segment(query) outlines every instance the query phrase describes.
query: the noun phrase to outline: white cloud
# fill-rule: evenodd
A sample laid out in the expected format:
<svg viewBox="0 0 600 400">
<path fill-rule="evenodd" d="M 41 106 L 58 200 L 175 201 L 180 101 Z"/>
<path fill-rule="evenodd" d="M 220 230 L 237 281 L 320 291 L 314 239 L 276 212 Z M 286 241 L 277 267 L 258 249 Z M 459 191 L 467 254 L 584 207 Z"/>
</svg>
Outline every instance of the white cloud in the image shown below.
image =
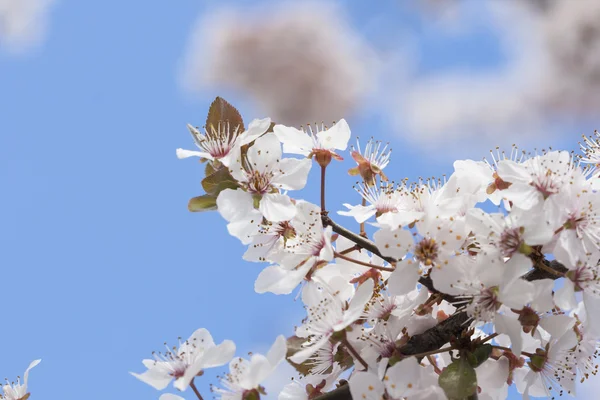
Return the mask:
<svg viewBox="0 0 600 400">
<path fill-rule="evenodd" d="M 232 88 L 256 101 L 264 113 L 278 122 L 294 125 L 324 121 L 328 123 L 349 115 L 368 95 L 377 66 L 373 52 L 362 39 L 346 22 L 342 8 L 331 2 L 320 1 L 316 2 L 288 2 L 280 4 L 265 4 L 246 9 L 222 7 L 211 12 L 206 12 L 199 20 L 192 34 L 184 64 L 183 82 L 187 89 L 201 90 L 207 87 Z"/>
<path fill-rule="evenodd" d="M 0 0 L 0 47 L 6 47 L 9 51 L 19 52 L 28 50 L 41 42 L 45 34 L 48 15 L 54 0 Z"/>
<path fill-rule="evenodd" d="M 481 24 L 481 20 L 489 19 L 489 26 L 496 31 L 509 62 L 501 69 L 483 73 L 466 70 L 454 71 L 419 77 L 409 76 L 398 95 L 392 97 L 396 109 L 402 110 L 392 121 L 397 130 L 415 144 L 433 149 L 464 146 L 467 142 L 471 148 L 497 145 L 506 146 L 517 140 L 521 142 L 538 142 L 542 135 L 547 143 L 560 135 L 555 125 L 559 121 L 597 117 L 600 106 L 600 24 L 600 2 L 593 0 L 521 3 L 517 1 L 487 2 L 489 15 L 472 15 L 461 23 L 469 25 Z M 572 132 L 574 137 L 581 132 Z"/>
</svg>

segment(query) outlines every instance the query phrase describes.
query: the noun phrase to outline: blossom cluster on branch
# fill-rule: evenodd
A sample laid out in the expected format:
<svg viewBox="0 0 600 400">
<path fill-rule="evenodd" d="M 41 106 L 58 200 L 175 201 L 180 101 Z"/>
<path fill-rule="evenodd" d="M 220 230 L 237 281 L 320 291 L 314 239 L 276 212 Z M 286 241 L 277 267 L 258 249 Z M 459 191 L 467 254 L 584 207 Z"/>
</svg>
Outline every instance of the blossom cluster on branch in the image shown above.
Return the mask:
<svg viewBox="0 0 600 400">
<path fill-rule="evenodd" d="M 291 381 L 278 396 L 279 400 L 338 399 L 505 399 L 512 384 L 524 398 L 575 395 L 575 383 L 595 375 L 600 327 L 600 225 L 598 188 L 600 184 L 600 134 L 584 138 L 580 153 L 550 150 L 531 154 L 514 149 L 508 154 L 497 151 L 485 161 L 456 160 L 453 174 L 444 180 L 392 181 L 390 172 L 391 150 L 373 139 L 348 151 L 355 164 L 347 173 L 361 179 L 356 188 L 358 201 L 349 201 L 334 222 L 332 209 L 326 207 L 327 171 L 341 168 L 352 132 L 343 118 L 329 127 L 322 124 L 299 129 L 276 124 L 268 118 L 254 120 L 246 128 L 238 111 L 219 96 L 211 105 L 204 129 L 188 126 L 198 150 L 177 150 L 178 158 L 197 156 L 205 165 L 204 194 L 189 200 L 190 211 L 217 210 L 227 222 L 227 231 L 247 247 L 243 260 L 266 264 L 253 285 L 258 293 L 290 294 L 298 289 L 307 315 L 291 338 L 278 337 L 266 355 L 255 354 L 248 360 L 234 357 L 235 345 L 227 340 L 217 346 L 206 329 L 197 330 L 186 342 L 144 361 L 147 371 L 134 376 L 162 391 L 172 381 L 180 392 L 190 388 L 201 398 L 194 381 L 205 369 L 229 364 L 229 371 L 212 390 L 219 399 L 257 400 L 269 390 L 261 384 L 285 358 L 302 377 Z M 299 198 L 298 191 L 304 188 L 311 168 L 320 168 L 321 195 L 318 204 Z M 356 233 L 339 224 L 342 219 L 353 220 L 360 226 Z M 165 393 L 161 400 L 183 399 L 179 395 Z"/>
</svg>

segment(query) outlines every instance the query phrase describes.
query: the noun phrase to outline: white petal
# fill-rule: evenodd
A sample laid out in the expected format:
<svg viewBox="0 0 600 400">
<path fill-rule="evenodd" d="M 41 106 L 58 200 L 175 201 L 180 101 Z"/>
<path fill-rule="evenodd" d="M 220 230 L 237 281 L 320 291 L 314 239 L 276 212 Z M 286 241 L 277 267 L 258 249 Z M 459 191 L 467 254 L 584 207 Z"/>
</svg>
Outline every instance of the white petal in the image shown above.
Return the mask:
<svg viewBox="0 0 600 400">
<path fill-rule="evenodd" d="M 270 292 L 276 294 L 290 294 L 304 279 L 308 271 L 312 265 L 306 262 L 302 267 L 296 270 L 288 270 L 276 265 L 270 266 L 264 269 L 259 275 L 254 286 L 256 292 L 261 293 Z"/>
<path fill-rule="evenodd" d="M 227 229 L 230 234 L 231 235 L 237 238 L 245 245 L 251 244 L 261 230 L 262 214 L 258 210 L 252 209 L 241 219 L 237 219 L 231 222 L 227 225 Z"/>
<path fill-rule="evenodd" d="M 232 190 L 234 189 L 226 189 L 220 192 L 216 202 L 218 210 L 225 220 L 232 222 L 244 219 L 253 209 L 253 202 L 252 195 L 240 189 Z"/>
<path fill-rule="evenodd" d="M 363 206 L 361 205 L 353 206 L 349 204 L 345 204 L 343 205 L 349 209 L 349 211 L 338 211 L 337 214 L 345 216 L 353 216 L 358 223 L 363 223 L 376 214 L 377 209 L 373 206 Z"/>
<path fill-rule="evenodd" d="M 164 369 L 152 368 L 141 374 L 133 373 L 129 373 L 143 382 L 149 385 L 158 390 L 162 390 L 166 388 L 173 378 Z"/>
<path fill-rule="evenodd" d="M 279 335 L 276 339 L 266 356 L 270 363 L 274 366 L 278 365 L 282 361 L 283 361 L 286 355 L 287 349 L 287 343 L 286 339 L 283 335 Z"/>
<path fill-rule="evenodd" d="M 288 221 L 296 215 L 296 208 L 287 195 L 276 193 L 270 193 L 262 196 L 260 201 L 259 210 L 266 219 L 272 222 Z"/>
<path fill-rule="evenodd" d="M 24 374 L 24 379 L 23 384 L 26 390 L 28 382 L 29 371 L 36 366 L 41 362 L 41 359 L 37 359 L 37 360 L 32 361 L 26 370 Z"/>
<path fill-rule="evenodd" d="M 248 150 L 247 155 L 247 159 L 251 167 L 256 171 L 263 172 L 271 170 L 275 170 L 279 168 L 279 163 L 282 154 L 281 149 L 281 145 L 277 137 L 272 134 L 268 134 L 256 139 L 255 143 Z"/>
<path fill-rule="evenodd" d="M 306 156 L 308 156 L 312 150 L 314 143 L 310 136 L 303 132 L 295 128 L 282 125 L 275 125 L 274 130 L 275 134 L 283 144 L 283 149 L 285 153 L 294 154 L 300 154 Z"/>
<path fill-rule="evenodd" d="M 374 240 L 378 248 L 383 255 L 395 258 L 400 259 L 406 255 L 412 247 L 414 243 L 412 232 L 403 229 L 392 231 L 386 228 L 387 229 L 381 229 L 374 234 Z"/>
<path fill-rule="evenodd" d="M 551 279 L 543 279 L 530 282 L 534 285 L 534 297 L 530 305 L 535 311 L 540 312 L 545 312 L 549 311 L 554 307 L 553 290 L 555 281 Z"/>
<path fill-rule="evenodd" d="M 390 368 L 387 371 L 385 378 L 385 385 L 392 398 L 398 399 L 409 395 L 417 389 L 420 385 L 420 370 L 421 368 L 415 357 L 409 357 L 395 364 Z"/>
<path fill-rule="evenodd" d="M 240 382 L 241 385 L 244 389 L 249 390 L 256 388 L 273 372 L 274 368 L 269 361 L 264 355 L 260 354 L 254 354 L 251 358 L 249 367 L 246 374 Z"/>
<path fill-rule="evenodd" d="M 378 400 L 383 399 L 383 397 L 385 390 L 383 383 L 378 378 L 375 374 L 368 372 L 355 372 L 351 377 L 349 381 L 351 397 L 358 400 Z"/>
<path fill-rule="evenodd" d="M 266 118 L 262 119 L 255 119 L 249 124 L 248 128 L 239 138 L 239 145 L 242 146 L 247 144 L 251 142 L 259 137 L 267 131 L 270 126 L 271 122 L 271 118 Z"/>
<path fill-rule="evenodd" d="M 575 296 L 575 287 L 573 282 L 569 279 L 565 279 L 562 286 L 554 293 L 554 300 L 557 306 L 563 309 L 572 309 L 577 307 L 577 302 Z"/>
<path fill-rule="evenodd" d="M 583 298 L 585 305 L 586 312 L 588 317 L 586 320 L 593 332 L 600 335 L 600 318 L 597 317 L 600 315 L 600 298 L 599 298 L 584 291 Z"/>
<path fill-rule="evenodd" d="M 389 277 L 388 286 L 388 290 L 391 295 L 405 295 L 414 290 L 419 279 L 418 265 L 410 260 L 405 260 L 397 263 L 396 268 Z"/>
<path fill-rule="evenodd" d="M 533 300 L 534 288 L 533 283 L 520 279 L 518 279 L 508 285 L 504 285 L 501 289 L 501 291 L 498 296 L 500 301 L 508 307 L 519 310 L 529 303 Z"/>
<path fill-rule="evenodd" d="M 499 389 L 506 384 L 509 373 L 509 362 L 507 358 L 503 357 L 497 360 L 490 358 L 482 364 L 476 368 L 477 378 L 479 386 L 482 387 L 482 392 L 490 392 L 494 389 Z"/>
<path fill-rule="evenodd" d="M 194 151 L 179 148 L 177 149 L 176 150 L 176 154 L 179 159 L 183 159 L 191 157 L 196 157 L 205 158 L 211 160 L 213 160 L 213 158 L 209 153 Z"/>
<path fill-rule="evenodd" d="M 501 333 L 507 334 L 510 338 L 511 342 L 511 349 L 514 354 L 519 357 L 521 353 L 523 345 L 522 333 L 522 328 L 520 323 L 516 317 L 508 316 L 504 314 L 496 314 L 495 319 L 495 326 L 496 332 Z"/>
<path fill-rule="evenodd" d="M 345 328 L 357 320 L 364 311 L 364 308 L 366 304 L 372 297 L 374 287 L 374 283 L 372 279 L 369 279 L 359 286 L 354 296 L 350 302 L 349 308 L 344 313 L 343 321 L 333 326 L 335 332 Z"/>
<path fill-rule="evenodd" d="M 273 186 L 277 187 L 284 190 L 299 190 L 305 187 L 307 180 L 308 174 L 312 166 L 312 160 L 308 159 L 302 159 L 300 160 L 296 159 L 289 158 L 281 160 L 279 164 L 280 173 L 273 178 L 272 182 Z"/>
<path fill-rule="evenodd" d="M 350 139 L 351 133 L 350 129 L 345 119 L 342 119 L 339 121 L 330 128 L 324 131 L 317 133 L 319 143 L 322 148 L 329 149 L 346 150 L 349 139 Z"/>
<path fill-rule="evenodd" d="M 221 366 L 226 364 L 231 361 L 235 353 L 236 347 L 235 343 L 230 340 L 224 340 L 222 343 L 208 350 L 203 358 L 203 368 L 209 368 Z"/>
<path fill-rule="evenodd" d="M 563 315 L 550 315 L 540 319 L 539 326 L 545 330 L 554 338 L 560 337 L 575 324 L 575 319 L 570 317 L 567 315 L 561 314 Z"/>
</svg>

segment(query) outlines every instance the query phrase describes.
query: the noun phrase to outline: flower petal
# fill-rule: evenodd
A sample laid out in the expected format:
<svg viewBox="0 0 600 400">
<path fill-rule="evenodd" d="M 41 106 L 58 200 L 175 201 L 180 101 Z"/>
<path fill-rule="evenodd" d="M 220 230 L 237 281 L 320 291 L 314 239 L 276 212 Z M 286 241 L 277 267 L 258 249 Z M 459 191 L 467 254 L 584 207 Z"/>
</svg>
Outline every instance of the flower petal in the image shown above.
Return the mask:
<svg viewBox="0 0 600 400">
<path fill-rule="evenodd" d="M 287 195 L 275 193 L 264 194 L 260 201 L 259 210 L 266 219 L 272 222 L 289 221 L 296 215 L 296 208 Z"/>
<path fill-rule="evenodd" d="M 239 140 L 239 145 L 242 146 L 247 144 L 253 141 L 259 137 L 266 132 L 269 128 L 271 124 L 271 118 L 265 118 L 263 119 L 254 119 L 249 125 L 247 130 L 240 135 Z"/>
<path fill-rule="evenodd" d="M 388 286 L 388 290 L 391 295 L 405 295 L 414 290 L 419 279 L 418 264 L 412 262 L 412 260 L 405 260 L 398 263 L 397 264 L 395 269 L 389 277 Z"/>
</svg>

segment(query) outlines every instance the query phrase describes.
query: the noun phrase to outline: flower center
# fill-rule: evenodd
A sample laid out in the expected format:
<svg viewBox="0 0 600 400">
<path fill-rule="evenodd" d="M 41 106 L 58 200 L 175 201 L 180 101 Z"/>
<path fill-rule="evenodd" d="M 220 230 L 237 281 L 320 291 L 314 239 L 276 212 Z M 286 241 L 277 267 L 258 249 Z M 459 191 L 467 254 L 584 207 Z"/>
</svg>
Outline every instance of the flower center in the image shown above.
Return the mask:
<svg viewBox="0 0 600 400">
<path fill-rule="evenodd" d="M 558 193 L 559 189 L 557 184 L 554 179 L 554 175 L 550 169 L 547 169 L 546 173 L 542 175 L 535 176 L 533 180 L 530 184 L 534 187 L 543 195 L 544 199 L 547 199 L 550 195 Z"/>
<path fill-rule="evenodd" d="M 262 173 L 257 171 L 253 171 L 247 174 L 247 183 L 245 184 L 245 188 L 249 193 L 254 194 L 263 195 L 269 192 L 271 188 L 271 180 L 274 175 L 270 172 L 266 172 Z"/>
<path fill-rule="evenodd" d="M 523 228 L 519 227 L 505 229 L 502 233 L 500 237 L 499 246 L 503 256 L 510 257 L 517 252 L 518 252 L 521 246 L 524 242 L 522 238 Z"/>
<path fill-rule="evenodd" d="M 424 238 L 416 245 L 414 253 L 415 258 L 424 264 L 428 266 L 432 265 L 438 257 L 439 247 L 434 239 L 428 238 Z"/>
</svg>

